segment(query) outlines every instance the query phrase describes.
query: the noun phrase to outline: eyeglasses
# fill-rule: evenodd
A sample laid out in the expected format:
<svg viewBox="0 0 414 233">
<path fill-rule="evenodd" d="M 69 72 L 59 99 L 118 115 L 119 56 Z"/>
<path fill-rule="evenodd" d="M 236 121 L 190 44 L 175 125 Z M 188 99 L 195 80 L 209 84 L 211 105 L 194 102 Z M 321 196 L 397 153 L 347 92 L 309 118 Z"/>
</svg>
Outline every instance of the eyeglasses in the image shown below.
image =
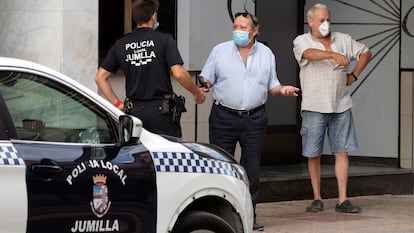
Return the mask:
<svg viewBox="0 0 414 233">
<path fill-rule="evenodd" d="M 240 13 L 236 13 L 234 18 L 236 18 L 240 16 L 247 17 L 251 19 L 255 27 L 256 27 L 260 24 L 259 23 L 256 17 L 253 15 L 247 12 L 238 12 Z"/>
</svg>

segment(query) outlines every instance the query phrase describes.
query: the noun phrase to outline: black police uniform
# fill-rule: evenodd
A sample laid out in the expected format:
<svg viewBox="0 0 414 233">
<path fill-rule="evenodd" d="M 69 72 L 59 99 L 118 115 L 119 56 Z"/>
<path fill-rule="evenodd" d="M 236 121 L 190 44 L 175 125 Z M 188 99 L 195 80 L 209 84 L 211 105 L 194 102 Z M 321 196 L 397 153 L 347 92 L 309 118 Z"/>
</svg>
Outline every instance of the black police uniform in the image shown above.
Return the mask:
<svg viewBox="0 0 414 233">
<path fill-rule="evenodd" d="M 183 61 L 178 50 L 176 43 L 170 34 L 159 32 L 151 28 L 135 28 L 132 32 L 117 40 L 108 53 L 101 67 L 110 72 L 114 73 L 120 68 L 122 69 L 126 78 L 126 97 L 131 100 L 133 107 L 129 113 L 138 117 L 142 120 L 144 128 L 155 133 L 181 137 L 181 129 L 180 124 L 172 120 L 172 114 L 163 114 L 162 101 L 164 94 L 172 94 L 173 90 L 170 77 L 170 67 L 177 64 L 183 64 Z"/>
</svg>

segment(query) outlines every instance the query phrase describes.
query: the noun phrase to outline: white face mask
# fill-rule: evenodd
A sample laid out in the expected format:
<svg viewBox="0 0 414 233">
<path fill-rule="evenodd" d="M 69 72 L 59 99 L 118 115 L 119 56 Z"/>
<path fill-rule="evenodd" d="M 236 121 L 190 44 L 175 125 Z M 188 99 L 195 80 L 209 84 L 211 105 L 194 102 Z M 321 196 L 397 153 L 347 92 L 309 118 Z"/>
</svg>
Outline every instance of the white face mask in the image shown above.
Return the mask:
<svg viewBox="0 0 414 233">
<path fill-rule="evenodd" d="M 319 30 L 322 36 L 325 37 L 330 33 L 330 23 L 328 21 L 324 21 L 319 27 Z"/>
</svg>

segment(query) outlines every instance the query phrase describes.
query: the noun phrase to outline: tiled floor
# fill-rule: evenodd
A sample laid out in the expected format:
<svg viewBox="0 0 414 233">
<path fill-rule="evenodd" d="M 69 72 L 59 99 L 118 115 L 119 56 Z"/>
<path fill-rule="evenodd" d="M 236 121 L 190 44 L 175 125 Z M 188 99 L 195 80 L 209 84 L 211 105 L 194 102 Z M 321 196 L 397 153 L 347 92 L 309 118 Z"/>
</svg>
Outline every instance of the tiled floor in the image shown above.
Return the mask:
<svg viewBox="0 0 414 233">
<path fill-rule="evenodd" d="M 310 204 L 310 200 L 261 203 L 257 204 L 257 221 L 265 226 L 264 233 L 365 233 L 414 233 L 414 195 L 379 195 L 377 196 L 363 196 L 350 198 L 351 201 L 362 208 L 362 212 L 358 214 L 350 214 L 336 213 L 334 209 L 336 203 L 336 199 L 328 199 L 324 200 L 325 210 L 319 213 L 309 213 L 305 212 L 306 206 Z"/>
</svg>

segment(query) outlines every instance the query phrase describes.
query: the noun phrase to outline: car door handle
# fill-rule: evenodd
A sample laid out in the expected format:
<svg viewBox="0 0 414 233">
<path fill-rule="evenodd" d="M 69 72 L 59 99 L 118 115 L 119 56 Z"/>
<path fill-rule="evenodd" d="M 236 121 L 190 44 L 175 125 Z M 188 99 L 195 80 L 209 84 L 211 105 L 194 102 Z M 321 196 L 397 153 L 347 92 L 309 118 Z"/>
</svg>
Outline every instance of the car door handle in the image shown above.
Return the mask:
<svg viewBox="0 0 414 233">
<path fill-rule="evenodd" d="M 34 164 L 36 165 L 32 165 L 32 171 L 36 173 L 47 174 L 55 174 L 62 173 L 63 169 L 61 166 L 57 165 L 52 165 L 38 164 Z"/>
</svg>

